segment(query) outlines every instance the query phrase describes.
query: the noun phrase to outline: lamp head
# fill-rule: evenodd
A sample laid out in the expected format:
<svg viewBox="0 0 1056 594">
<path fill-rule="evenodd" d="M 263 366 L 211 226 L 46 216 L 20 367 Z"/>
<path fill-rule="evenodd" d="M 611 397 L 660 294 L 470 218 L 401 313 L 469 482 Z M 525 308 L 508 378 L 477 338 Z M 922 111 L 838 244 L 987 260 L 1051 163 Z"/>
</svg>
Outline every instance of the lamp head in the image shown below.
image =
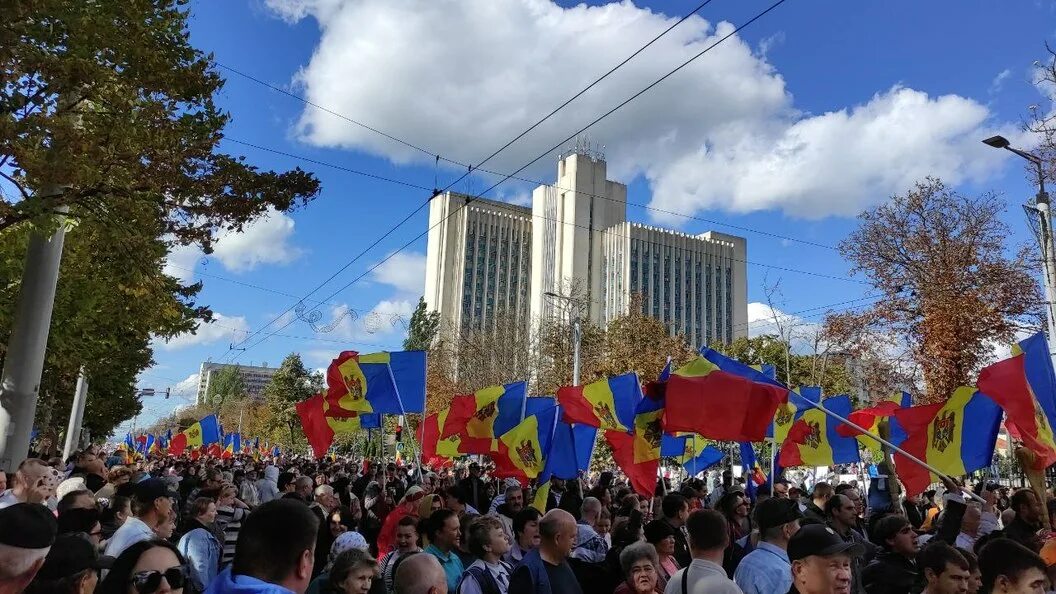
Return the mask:
<svg viewBox="0 0 1056 594">
<path fill-rule="evenodd" d="M 1010 147 L 1010 143 L 1005 137 L 998 135 L 991 137 L 984 140 L 982 142 L 992 147 L 1001 149 Z"/>
</svg>

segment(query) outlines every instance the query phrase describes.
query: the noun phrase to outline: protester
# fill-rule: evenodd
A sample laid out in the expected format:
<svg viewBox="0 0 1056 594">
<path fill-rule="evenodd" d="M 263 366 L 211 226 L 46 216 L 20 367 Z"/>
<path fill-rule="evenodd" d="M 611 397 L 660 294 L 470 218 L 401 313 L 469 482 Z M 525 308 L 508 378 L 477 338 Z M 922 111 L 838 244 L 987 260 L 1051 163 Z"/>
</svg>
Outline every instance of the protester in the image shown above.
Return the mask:
<svg viewBox="0 0 1056 594">
<path fill-rule="evenodd" d="M 622 574 L 624 579 L 615 590 L 613 594 L 647 594 L 662 593 L 666 582 L 661 579 L 658 571 L 659 563 L 656 550 L 650 544 L 638 542 L 623 548 L 619 556 Z"/>
<path fill-rule="evenodd" d="M 681 567 L 674 556 L 675 550 L 675 530 L 670 523 L 660 520 L 654 520 L 644 526 L 645 541 L 654 547 L 657 557 L 656 569 L 658 570 L 659 582 L 665 585 L 670 579 Z"/>
<path fill-rule="evenodd" d="M 504 492 L 504 498 L 501 504 L 497 506 L 493 515 L 499 519 L 508 538 L 512 541 L 514 537 L 514 533 L 512 525 L 514 516 L 524 508 L 524 495 L 523 490 L 519 484 L 515 484 L 507 487 Z"/>
<path fill-rule="evenodd" d="M 194 501 L 192 508 L 193 515 L 188 522 L 187 529 L 179 541 L 177 547 L 188 563 L 190 583 L 194 592 L 203 592 L 216 576 L 220 565 L 222 545 L 213 532 L 213 525 L 216 519 L 217 509 L 215 501 L 206 497 L 200 497 Z"/>
<path fill-rule="evenodd" d="M 511 568 L 502 558 L 510 550 L 510 543 L 501 524 L 496 518 L 489 516 L 478 516 L 470 523 L 468 533 L 468 549 L 478 559 L 467 567 L 457 589 L 458 594 L 507 594 L 509 588 Z"/>
<path fill-rule="evenodd" d="M 395 543 L 396 527 L 402 518 L 409 515 L 417 518 L 419 501 L 425 496 L 424 490 L 417 486 L 412 486 L 405 493 L 399 504 L 390 512 L 382 516 L 383 524 L 377 537 L 377 545 L 378 557 L 390 551 Z M 364 535 L 368 536 L 365 530 Z"/>
<path fill-rule="evenodd" d="M 480 465 L 476 463 L 472 463 L 469 467 L 469 475 L 458 484 L 460 488 L 465 495 L 469 505 L 477 510 L 490 510 L 490 502 L 486 495 L 486 486 L 481 477 Z"/>
<path fill-rule="evenodd" d="M 528 552 L 511 576 L 509 594 L 582 594 L 583 591 L 567 561 L 576 540 L 578 529 L 574 516 L 566 511 L 555 509 L 546 513 L 539 522 L 540 540 L 539 547 Z"/>
<path fill-rule="evenodd" d="M 58 516 L 57 526 L 59 534 L 67 534 L 80 533 L 97 547 L 101 544 L 103 532 L 100 519 L 101 515 L 97 508 L 85 509 L 70 509 Z"/>
<path fill-rule="evenodd" d="M 448 594 L 447 577 L 435 556 L 424 553 L 410 554 L 400 562 L 396 568 L 394 581 L 395 585 L 394 594 Z"/>
<path fill-rule="evenodd" d="M 716 509 L 722 513 L 727 522 L 728 536 L 728 543 L 724 552 L 722 565 L 728 576 L 732 578 L 736 568 L 746 553 L 745 546 L 737 542 L 749 535 L 747 518 L 748 514 L 749 502 L 742 492 L 730 488 L 719 501 Z"/>
<path fill-rule="evenodd" d="M 114 561 L 111 568 L 95 590 L 95 594 L 181 594 L 187 583 L 187 572 L 184 559 L 175 546 L 167 541 L 154 539 L 140 541 L 130 544 Z"/>
<path fill-rule="evenodd" d="M 920 551 L 917 562 L 925 580 L 925 586 L 923 594 L 963 594 L 967 592 L 970 575 L 970 567 L 967 560 L 954 548 L 944 542 L 938 541 L 930 543 Z"/>
<path fill-rule="evenodd" d="M 537 547 L 540 539 L 538 525 L 541 515 L 537 509 L 526 507 L 516 514 L 513 521 L 514 538 L 509 551 L 503 560 L 512 566 L 518 565 L 527 552 Z"/>
<path fill-rule="evenodd" d="M 406 516 L 400 520 L 397 526 L 395 548 L 387 553 L 380 562 L 380 573 L 386 592 L 392 592 L 394 585 L 394 571 L 397 563 L 404 557 L 422 551 L 418 545 L 418 521 L 412 516 Z"/>
<path fill-rule="evenodd" d="M 328 552 L 335 539 L 328 521 L 330 513 L 339 507 L 339 500 L 330 485 L 320 485 L 314 489 L 314 498 L 308 507 L 315 515 L 318 521 L 319 529 L 317 536 L 317 542 L 315 550 L 315 562 L 313 572 L 317 576 L 327 561 Z"/>
<path fill-rule="evenodd" d="M 222 568 L 230 564 L 233 560 L 242 521 L 249 515 L 250 509 L 248 504 L 236 497 L 237 489 L 232 483 L 224 483 L 221 488 L 216 510 L 216 526 L 223 536 L 221 560 L 220 564 Z"/>
<path fill-rule="evenodd" d="M 1042 544 L 1038 534 L 1042 527 L 1041 517 L 1042 511 L 1041 503 L 1032 489 L 1022 488 L 1014 492 L 1010 500 L 1010 509 L 1014 510 L 1015 516 L 1011 522 L 1005 525 L 1003 532 L 1003 537 L 1014 541 L 1036 553 L 1040 551 Z"/>
<path fill-rule="evenodd" d="M 979 562 L 982 582 L 981 591 L 990 594 L 1004 594 L 1039 593 L 1044 591 L 1047 582 L 1046 567 L 1041 557 L 1028 548 L 1015 541 L 1005 538 L 995 538 L 984 545 L 979 552 Z"/>
<path fill-rule="evenodd" d="M 865 553 L 862 543 L 844 541 L 832 528 L 819 523 L 813 523 L 808 525 L 803 525 L 789 541 L 787 552 L 792 571 L 793 584 L 788 594 L 831 594 L 835 592 L 852 592 L 851 587 L 852 576 L 851 565 L 851 558 Z"/>
<path fill-rule="evenodd" d="M 0 510 L 0 594 L 16 594 L 24 589 L 34 578 L 43 564 L 56 538 L 57 528 L 55 518 L 48 509 L 36 502 L 23 502 L 10 505 Z"/>
<path fill-rule="evenodd" d="M 61 480 L 58 471 L 48 466 L 45 461 L 34 458 L 28 458 L 21 463 L 15 473 L 9 488 L 0 494 L 0 509 L 20 503 L 31 503 L 42 504 L 55 494 L 55 490 Z"/>
<path fill-rule="evenodd" d="M 461 533 L 458 518 L 452 510 L 441 509 L 433 513 L 429 519 L 423 522 L 425 526 L 425 533 L 430 544 L 425 548 L 425 553 L 435 556 L 443 568 L 447 579 L 448 590 L 452 592 L 456 591 L 461 575 L 465 569 L 461 560 L 455 551 L 458 546 Z"/>
<path fill-rule="evenodd" d="M 665 589 L 665 594 L 741 594 L 741 590 L 728 576 L 722 565 L 724 553 L 729 543 L 729 531 L 726 519 L 719 511 L 703 509 L 692 512 L 686 521 L 692 558 L 691 563 L 676 573 L 668 583 Z"/>
<path fill-rule="evenodd" d="M 166 482 L 159 479 L 147 479 L 136 484 L 132 505 L 134 516 L 128 518 L 114 534 L 108 542 L 104 554 L 116 558 L 127 548 L 133 544 L 157 537 L 155 530 L 164 522 L 168 521 L 173 510 L 173 505 Z"/>
<path fill-rule="evenodd" d="M 69 479 L 60 484 L 56 491 L 56 495 L 59 499 L 56 508 L 56 512 L 60 514 L 71 509 L 96 509 L 97 505 L 96 498 L 90 490 L 84 489 L 74 489 L 63 492 L 62 486 L 72 480 L 83 485 L 83 479 L 78 478 L 76 479 Z"/>
<path fill-rule="evenodd" d="M 577 523 L 577 536 L 576 543 L 570 557 L 589 563 L 600 563 L 604 561 L 608 550 L 608 546 L 605 540 L 596 532 L 596 523 L 601 514 L 602 504 L 598 498 L 588 497 L 582 502 L 580 519 Z M 509 503 L 509 495 L 506 502 Z"/>
<path fill-rule="evenodd" d="M 277 482 L 280 472 L 279 468 L 273 465 L 268 465 L 264 471 L 263 477 L 257 481 L 256 487 L 260 504 L 266 503 L 279 497 L 279 491 Z"/>
<path fill-rule="evenodd" d="M 786 498 L 775 497 L 758 504 L 755 513 L 760 540 L 755 549 L 746 555 L 741 561 L 734 574 L 734 581 L 745 594 L 765 594 L 773 592 L 783 593 L 788 591 L 792 585 L 791 566 L 787 552 L 789 541 L 799 531 L 802 515 L 796 503 Z"/>
<path fill-rule="evenodd" d="M 861 573 L 859 582 L 868 594 L 895 594 L 920 589 L 922 578 L 917 567 L 916 558 L 918 551 L 915 532 L 905 516 L 892 514 L 883 517 L 875 522 L 872 534 L 875 544 L 881 548 L 873 561 L 869 563 Z"/>
<path fill-rule="evenodd" d="M 452 486 L 447 488 L 443 492 L 443 502 L 445 507 L 454 511 L 460 517 L 466 514 L 480 515 L 480 512 L 474 506 L 470 505 L 464 490 L 459 486 Z"/>
<path fill-rule="evenodd" d="M 691 560 L 691 555 L 685 526 L 690 513 L 688 504 L 681 494 L 673 493 L 663 497 L 661 508 L 663 517 L 662 521 L 666 522 L 674 529 L 675 543 L 675 551 L 674 556 L 680 568 L 688 566 Z"/>
<path fill-rule="evenodd" d="M 57 537 L 37 575 L 25 590 L 26 594 L 93 594 L 99 579 L 98 571 L 108 565 L 100 560 L 97 549 L 97 545 L 85 538 L 83 534 L 65 534 Z"/>
<path fill-rule="evenodd" d="M 377 561 L 371 558 L 364 545 L 363 549 L 353 548 L 343 552 L 333 560 L 328 579 L 329 591 L 335 594 L 368 594 L 376 577 L 378 569 Z"/>
</svg>

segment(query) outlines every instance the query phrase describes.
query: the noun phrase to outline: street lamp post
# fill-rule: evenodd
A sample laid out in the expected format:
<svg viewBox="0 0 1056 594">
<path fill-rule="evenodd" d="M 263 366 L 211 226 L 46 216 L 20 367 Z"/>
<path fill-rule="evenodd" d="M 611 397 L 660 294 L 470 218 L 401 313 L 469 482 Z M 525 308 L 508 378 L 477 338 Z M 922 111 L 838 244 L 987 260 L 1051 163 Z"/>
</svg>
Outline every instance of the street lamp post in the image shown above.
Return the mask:
<svg viewBox="0 0 1056 594">
<path fill-rule="evenodd" d="M 548 291 L 543 294 L 553 299 L 562 300 L 566 302 L 572 306 L 572 319 L 573 359 L 573 385 L 577 387 L 580 383 L 580 359 L 582 331 L 581 328 L 581 315 L 579 306 L 580 301 L 572 297 L 563 295 Z"/>
<path fill-rule="evenodd" d="M 1043 275 L 1045 283 L 1047 322 L 1050 341 L 1056 340 L 1056 313 L 1053 308 L 1056 301 L 1056 254 L 1053 241 L 1050 201 L 1045 188 L 1045 179 L 1042 159 L 1036 155 L 1012 147 L 1007 139 L 999 135 L 982 140 L 986 145 L 996 148 L 1007 150 L 1028 161 L 1036 168 L 1039 188 L 1033 209 L 1037 213 L 1039 224 L 1039 243 L 1041 248 L 1043 265 Z"/>
</svg>

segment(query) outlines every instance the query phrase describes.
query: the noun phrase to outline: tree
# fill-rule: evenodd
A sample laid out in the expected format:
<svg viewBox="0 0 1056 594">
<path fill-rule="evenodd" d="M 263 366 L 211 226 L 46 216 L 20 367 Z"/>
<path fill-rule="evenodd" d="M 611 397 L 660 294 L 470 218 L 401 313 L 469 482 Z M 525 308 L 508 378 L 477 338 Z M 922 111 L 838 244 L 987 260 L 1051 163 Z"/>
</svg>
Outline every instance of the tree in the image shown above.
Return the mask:
<svg viewBox="0 0 1056 594">
<path fill-rule="evenodd" d="M 274 431 L 283 429 L 288 431 L 290 446 L 306 441 L 300 430 L 300 421 L 296 411 L 296 404 L 309 398 L 322 390 L 324 382 L 320 374 L 311 372 L 305 367 L 299 354 L 293 353 L 286 356 L 279 368 L 265 386 L 263 392 L 268 411 L 267 430 Z"/>
<path fill-rule="evenodd" d="M 1031 106 L 1031 116 L 1026 125 L 1027 130 L 1034 133 L 1038 138 L 1038 146 L 1034 149 L 1034 153 L 1041 157 L 1043 165 L 1043 174 L 1049 183 L 1056 185 L 1056 50 L 1045 44 L 1049 55 L 1044 65 L 1039 65 L 1035 71 L 1034 81 L 1041 95 L 1048 100 L 1048 109 L 1043 106 Z M 1037 173 L 1032 165 L 1028 170 L 1030 181 L 1035 184 L 1038 182 Z"/>
<path fill-rule="evenodd" d="M 428 311 L 424 297 L 420 297 L 418 304 L 410 319 L 408 335 L 403 344 L 404 350 L 428 350 L 432 345 L 440 326 L 440 313 Z"/>
<path fill-rule="evenodd" d="M 209 389 L 205 399 L 208 403 L 219 408 L 223 407 L 226 400 L 235 401 L 243 399 L 246 394 L 245 382 L 242 375 L 237 367 L 223 367 L 214 374 L 209 384 Z"/>
<path fill-rule="evenodd" d="M 839 324 L 893 335 L 906 344 L 915 363 L 921 367 L 926 393 L 920 402 L 935 402 L 946 398 L 959 386 L 972 384 L 973 376 L 992 350 L 992 344 L 1010 344 L 1016 332 L 1037 320 L 1041 298 L 1030 264 L 1030 250 L 1023 245 L 1010 256 L 1006 255 L 1006 239 L 1011 233 L 1000 217 L 1005 205 L 992 192 L 972 198 L 949 190 L 940 180 L 928 178 L 906 193 L 859 215 L 859 227 L 838 245 L 840 253 L 853 264 L 853 272 L 864 272 L 881 298 L 864 312 L 830 316 L 827 322 L 830 327 Z"/>
</svg>

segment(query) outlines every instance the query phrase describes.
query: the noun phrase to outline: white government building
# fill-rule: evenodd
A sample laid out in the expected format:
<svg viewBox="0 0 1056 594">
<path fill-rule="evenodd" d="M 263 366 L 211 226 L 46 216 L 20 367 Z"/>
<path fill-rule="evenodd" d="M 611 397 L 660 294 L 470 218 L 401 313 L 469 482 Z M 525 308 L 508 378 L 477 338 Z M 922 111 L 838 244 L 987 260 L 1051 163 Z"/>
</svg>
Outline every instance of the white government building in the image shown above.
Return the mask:
<svg viewBox="0 0 1056 594">
<path fill-rule="evenodd" d="M 203 362 L 200 367 L 199 378 L 199 384 L 196 399 L 196 405 L 205 402 L 213 379 L 223 369 L 235 369 L 241 375 L 247 396 L 256 399 L 262 398 L 264 388 L 278 369 L 266 366 L 259 366 Z"/>
<path fill-rule="evenodd" d="M 546 293 L 562 293 L 574 287 L 592 321 L 602 324 L 627 311 L 632 295 L 641 294 L 645 314 L 663 321 L 672 333 L 684 334 L 690 344 L 701 345 L 716 340 L 729 341 L 747 333 L 746 239 L 715 232 L 692 235 L 627 221 L 626 185 L 606 179 L 606 163 L 601 155 L 579 148 L 560 157 L 556 184 L 536 187 L 530 208 L 447 192 L 433 198 L 430 207 L 425 293 L 426 304 L 452 329 L 485 328 L 509 316 L 524 323 L 564 314 L 563 304 Z"/>
</svg>

